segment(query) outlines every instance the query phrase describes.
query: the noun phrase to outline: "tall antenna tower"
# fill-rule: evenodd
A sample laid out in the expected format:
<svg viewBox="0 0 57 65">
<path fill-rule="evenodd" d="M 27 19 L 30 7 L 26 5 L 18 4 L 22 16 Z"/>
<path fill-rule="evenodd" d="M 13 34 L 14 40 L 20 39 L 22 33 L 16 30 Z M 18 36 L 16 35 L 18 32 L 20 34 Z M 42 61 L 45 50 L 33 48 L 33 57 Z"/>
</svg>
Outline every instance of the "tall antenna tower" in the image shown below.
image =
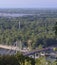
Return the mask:
<svg viewBox="0 0 57 65">
<path fill-rule="evenodd" d="M 20 29 L 20 20 L 19 22 L 19 31 Z"/>
</svg>

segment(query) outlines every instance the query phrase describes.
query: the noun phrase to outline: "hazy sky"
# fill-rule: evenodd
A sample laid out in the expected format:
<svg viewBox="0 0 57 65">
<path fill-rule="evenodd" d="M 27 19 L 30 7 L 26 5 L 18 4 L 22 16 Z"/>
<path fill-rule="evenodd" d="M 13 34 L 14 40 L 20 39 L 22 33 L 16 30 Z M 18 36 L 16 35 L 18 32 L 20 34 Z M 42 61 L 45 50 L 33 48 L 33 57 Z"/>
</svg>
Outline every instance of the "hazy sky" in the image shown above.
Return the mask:
<svg viewBox="0 0 57 65">
<path fill-rule="evenodd" d="M 0 8 L 57 8 L 57 0 L 0 0 Z"/>
</svg>

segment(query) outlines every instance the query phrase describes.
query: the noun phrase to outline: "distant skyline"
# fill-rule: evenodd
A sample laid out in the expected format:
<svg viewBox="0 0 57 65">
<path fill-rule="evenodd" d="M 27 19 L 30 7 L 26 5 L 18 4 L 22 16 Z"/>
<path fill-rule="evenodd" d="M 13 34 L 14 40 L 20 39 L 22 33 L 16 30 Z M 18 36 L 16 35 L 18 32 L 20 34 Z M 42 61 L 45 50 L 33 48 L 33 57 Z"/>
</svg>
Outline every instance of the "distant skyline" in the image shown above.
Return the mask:
<svg viewBox="0 0 57 65">
<path fill-rule="evenodd" d="M 57 0 L 0 0 L 0 8 L 57 8 Z"/>
</svg>

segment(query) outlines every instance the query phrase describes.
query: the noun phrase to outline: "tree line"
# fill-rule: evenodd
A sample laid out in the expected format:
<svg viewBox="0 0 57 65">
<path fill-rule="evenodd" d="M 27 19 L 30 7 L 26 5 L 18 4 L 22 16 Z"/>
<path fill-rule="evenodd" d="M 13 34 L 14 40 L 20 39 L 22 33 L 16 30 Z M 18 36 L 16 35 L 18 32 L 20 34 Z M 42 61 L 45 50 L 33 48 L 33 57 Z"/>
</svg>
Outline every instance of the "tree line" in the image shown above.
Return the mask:
<svg viewBox="0 0 57 65">
<path fill-rule="evenodd" d="M 0 17 L 0 44 L 4 44 L 13 45 L 16 41 L 20 41 L 23 43 L 21 44 L 28 47 L 28 45 L 31 49 L 38 48 L 39 45 L 43 45 L 41 46 L 44 47 L 52 45 L 57 43 L 56 38 L 55 40 L 56 36 L 55 38 L 55 33 L 54 26 L 57 21 L 57 18 L 53 17 L 55 18 L 40 17 L 39 18 L 36 16 L 25 16 L 21 17 L 17 17 L 11 18 L 4 17 Z"/>
</svg>

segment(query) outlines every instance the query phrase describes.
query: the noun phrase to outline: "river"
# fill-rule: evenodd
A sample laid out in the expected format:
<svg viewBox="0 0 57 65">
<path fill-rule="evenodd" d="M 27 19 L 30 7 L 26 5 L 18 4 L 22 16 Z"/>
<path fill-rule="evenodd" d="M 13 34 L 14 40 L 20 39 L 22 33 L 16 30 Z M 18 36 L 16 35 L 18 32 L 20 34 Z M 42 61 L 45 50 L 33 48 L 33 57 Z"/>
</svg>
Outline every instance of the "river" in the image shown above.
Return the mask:
<svg viewBox="0 0 57 65">
<path fill-rule="evenodd" d="M 0 16 L 7 17 L 17 17 L 29 15 L 36 15 L 34 14 L 22 14 L 16 13 L 18 14 L 14 13 L 0 13 Z"/>
</svg>

